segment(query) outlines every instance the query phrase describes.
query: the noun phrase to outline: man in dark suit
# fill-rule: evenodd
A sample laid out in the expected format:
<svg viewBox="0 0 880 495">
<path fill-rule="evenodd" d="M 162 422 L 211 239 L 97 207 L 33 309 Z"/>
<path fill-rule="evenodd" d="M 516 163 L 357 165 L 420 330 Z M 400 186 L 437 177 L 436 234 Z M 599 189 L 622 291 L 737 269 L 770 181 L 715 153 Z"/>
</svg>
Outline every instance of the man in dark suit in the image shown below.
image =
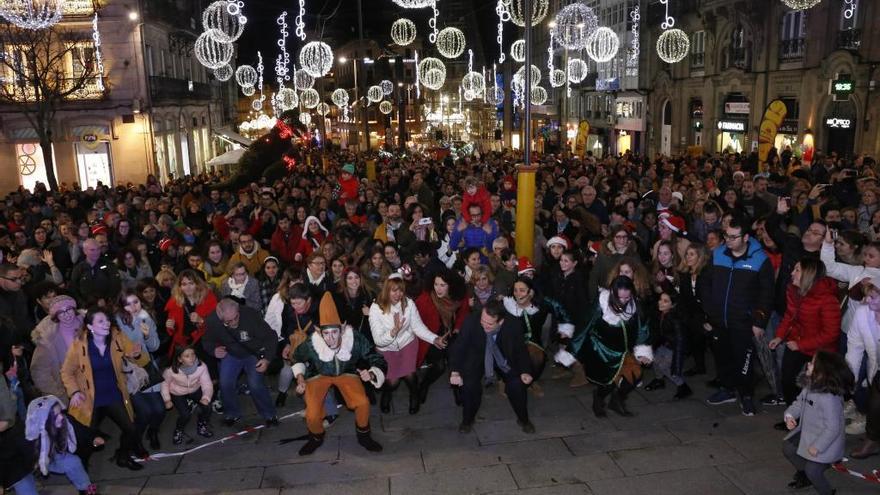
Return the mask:
<svg viewBox="0 0 880 495">
<path fill-rule="evenodd" d="M 462 433 L 470 432 L 481 403 L 483 387 L 491 385 L 497 378 L 505 382 L 505 392 L 517 416 L 519 425 L 525 433 L 534 433 L 535 429 L 528 417 L 526 389 L 533 381 L 529 356 L 526 348 L 524 332 L 520 320 L 515 318 L 505 318 L 506 313 L 500 301 L 490 300 L 479 314 L 473 314 L 466 319 L 459 335 L 450 348 L 450 384 L 460 386 L 463 409 L 463 418 L 458 431 Z"/>
</svg>

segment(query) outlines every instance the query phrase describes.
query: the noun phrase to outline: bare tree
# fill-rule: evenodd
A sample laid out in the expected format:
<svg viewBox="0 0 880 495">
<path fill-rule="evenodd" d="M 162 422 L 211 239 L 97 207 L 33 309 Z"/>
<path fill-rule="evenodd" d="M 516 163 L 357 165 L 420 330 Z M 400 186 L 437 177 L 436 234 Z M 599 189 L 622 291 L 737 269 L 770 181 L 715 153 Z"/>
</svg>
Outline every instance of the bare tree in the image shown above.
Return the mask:
<svg viewBox="0 0 880 495">
<path fill-rule="evenodd" d="M 105 90 L 99 78 L 95 61 L 95 48 L 90 31 L 74 31 L 61 28 L 57 25 L 50 28 L 37 30 L 22 29 L 4 21 L 0 26 L 0 100 L 25 117 L 37 135 L 44 159 L 46 175 L 52 191 L 59 189 L 54 171 L 53 131 L 56 127 L 56 114 L 63 105 L 68 105 L 70 101 L 101 98 Z"/>
</svg>

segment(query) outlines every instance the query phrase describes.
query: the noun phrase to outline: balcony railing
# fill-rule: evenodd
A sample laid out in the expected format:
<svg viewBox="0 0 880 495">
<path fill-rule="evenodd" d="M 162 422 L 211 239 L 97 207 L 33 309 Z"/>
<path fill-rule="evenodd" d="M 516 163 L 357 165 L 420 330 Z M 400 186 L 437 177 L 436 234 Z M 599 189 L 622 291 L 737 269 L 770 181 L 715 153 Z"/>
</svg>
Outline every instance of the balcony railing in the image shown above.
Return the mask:
<svg viewBox="0 0 880 495">
<path fill-rule="evenodd" d="M 779 60 L 784 61 L 789 61 L 802 59 L 804 57 L 805 47 L 805 39 L 803 38 L 780 40 L 779 56 Z"/>
<path fill-rule="evenodd" d="M 861 46 L 861 29 L 849 29 L 845 30 L 839 31 L 837 35 L 837 48 L 845 50 L 859 50 Z"/>
<path fill-rule="evenodd" d="M 208 100 L 214 98 L 215 96 L 210 85 L 186 80 L 159 76 L 150 76 L 151 97 L 155 100 L 182 100 L 187 99 Z"/>
<path fill-rule="evenodd" d="M 749 52 L 743 47 L 729 47 L 727 55 L 726 68 L 736 68 L 747 72 L 750 68 Z"/>
<path fill-rule="evenodd" d="M 100 86 L 97 79 L 93 79 L 83 82 L 78 78 L 65 78 L 60 85 L 60 91 L 65 93 L 74 90 L 64 98 L 67 101 L 75 101 L 98 100 L 103 99 L 110 92 L 106 85 Z M 3 90 L 3 97 L 16 102 L 34 102 L 35 94 L 34 88 L 26 83 L 17 83 L 7 82 Z M 73 90 L 77 85 L 81 86 L 77 89 Z"/>
<path fill-rule="evenodd" d="M 95 2 L 92 0 L 65 0 L 62 10 L 64 16 L 92 16 L 95 12 Z"/>
<path fill-rule="evenodd" d="M 705 52 L 701 53 L 691 53 L 690 58 L 690 69 L 700 69 L 704 68 L 705 64 Z"/>
</svg>

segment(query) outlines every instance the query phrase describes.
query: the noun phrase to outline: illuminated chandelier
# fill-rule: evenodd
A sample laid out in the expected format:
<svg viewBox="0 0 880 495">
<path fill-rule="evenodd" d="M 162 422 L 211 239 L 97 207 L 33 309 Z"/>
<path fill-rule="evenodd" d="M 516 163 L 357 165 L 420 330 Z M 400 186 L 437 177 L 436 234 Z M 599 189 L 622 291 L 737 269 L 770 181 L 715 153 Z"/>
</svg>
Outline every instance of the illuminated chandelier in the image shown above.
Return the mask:
<svg viewBox="0 0 880 495">
<path fill-rule="evenodd" d="M 601 63 L 610 61 L 616 56 L 619 48 L 619 39 L 616 33 L 611 29 L 607 27 L 598 27 L 589 37 L 587 41 L 586 51 L 589 57 L 595 61 Z"/>
<path fill-rule="evenodd" d="M 557 14 L 555 20 L 555 24 L 551 29 L 551 33 L 555 40 L 560 46 L 572 50 L 579 50 L 586 47 L 588 37 L 598 28 L 598 18 L 593 9 L 582 3 L 573 3 L 561 9 Z"/>
<path fill-rule="evenodd" d="M 311 109 L 316 107 L 320 102 L 320 95 L 316 90 L 312 88 L 308 88 L 300 93 L 300 101 L 304 107 Z"/>
<path fill-rule="evenodd" d="M 387 115 L 390 114 L 393 109 L 391 102 L 384 100 L 386 101 L 382 101 L 379 105 L 379 111 L 383 114 Z"/>
<path fill-rule="evenodd" d="M 227 64 L 213 71 L 215 78 L 219 81 L 224 82 L 229 80 L 232 76 L 234 71 L 230 65 Z"/>
<path fill-rule="evenodd" d="M 346 106 L 349 102 L 349 96 L 346 90 L 341 88 L 337 88 L 331 95 L 331 101 L 338 107 L 342 107 Z"/>
<path fill-rule="evenodd" d="M 507 0 L 509 3 L 505 5 L 506 9 L 510 16 L 510 21 L 516 25 L 521 27 L 525 27 L 525 11 L 524 0 Z M 549 8 L 549 4 L 548 0 L 534 0 L 532 4 L 531 26 L 535 26 L 541 22 L 547 15 Z"/>
<path fill-rule="evenodd" d="M 0 3 L 0 15 L 8 21 L 18 27 L 26 29 L 36 30 L 48 28 L 58 23 L 63 16 L 64 0 L 2 0 Z"/>
<path fill-rule="evenodd" d="M 448 27 L 441 30 L 438 34 L 436 40 L 436 46 L 439 53 L 443 56 L 450 59 L 458 57 L 463 53 L 466 46 L 466 39 L 464 34 L 460 29 L 453 27 Z"/>
<path fill-rule="evenodd" d="M 517 62 L 521 63 L 525 61 L 525 41 L 522 39 L 518 39 L 511 44 L 510 53 L 511 57 Z"/>
<path fill-rule="evenodd" d="M 295 89 L 285 87 L 280 89 L 276 95 L 275 100 L 277 105 L 282 112 L 294 109 L 300 104 Z"/>
<path fill-rule="evenodd" d="M 426 57 L 419 62 L 417 71 L 421 84 L 430 89 L 437 90 L 443 86 L 446 76 L 446 68 L 444 63 L 439 59 L 432 57 Z"/>
<path fill-rule="evenodd" d="M 675 20 L 669 13 L 668 0 L 659 0 L 665 6 L 666 12 L 665 19 L 661 26 L 664 31 L 660 35 L 657 40 L 656 49 L 658 55 L 665 63 L 676 63 L 684 59 L 688 55 L 690 42 L 688 35 L 680 29 L 674 28 Z"/>
<path fill-rule="evenodd" d="M 230 15 L 228 7 L 229 2 L 225 0 L 219 0 L 210 4 L 204 11 L 202 15 L 202 21 L 204 29 L 216 40 L 223 43 L 231 43 L 239 39 L 244 31 L 247 18 L 239 13 L 238 15 Z"/>
<path fill-rule="evenodd" d="M 237 84 L 243 88 L 246 87 L 253 87 L 257 81 L 258 75 L 255 69 L 249 65 L 240 65 L 235 72 L 235 77 Z"/>
<path fill-rule="evenodd" d="M 321 77 L 325 75 L 330 71 L 333 61 L 333 54 L 330 46 L 323 42 L 317 41 L 312 41 L 303 46 L 300 52 L 299 58 L 301 67 L 310 75 L 314 77 Z"/>
<path fill-rule="evenodd" d="M 583 60 L 578 58 L 570 58 L 567 65 L 568 73 L 568 80 L 572 83 L 577 84 L 583 81 L 588 74 L 589 70 L 587 63 Z"/>
<path fill-rule="evenodd" d="M 203 32 L 196 40 L 194 48 L 194 52 L 198 61 L 204 66 L 209 69 L 217 69 L 229 63 L 234 53 L 234 46 L 229 43 L 225 43 L 218 41 L 212 36 L 210 32 Z"/>
<path fill-rule="evenodd" d="M 383 96 L 384 96 L 383 91 L 381 86 L 375 85 L 368 88 L 367 95 L 367 99 L 372 103 L 376 103 L 382 100 Z"/>
<path fill-rule="evenodd" d="M 783 4 L 792 9 L 793 10 L 803 10 L 810 9 L 822 1 L 820 0 L 781 0 Z"/>
<path fill-rule="evenodd" d="M 391 25 L 391 37 L 395 44 L 402 46 L 408 45 L 415 40 L 417 32 L 416 26 L 414 22 L 406 18 L 399 18 Z"/>
</svg>

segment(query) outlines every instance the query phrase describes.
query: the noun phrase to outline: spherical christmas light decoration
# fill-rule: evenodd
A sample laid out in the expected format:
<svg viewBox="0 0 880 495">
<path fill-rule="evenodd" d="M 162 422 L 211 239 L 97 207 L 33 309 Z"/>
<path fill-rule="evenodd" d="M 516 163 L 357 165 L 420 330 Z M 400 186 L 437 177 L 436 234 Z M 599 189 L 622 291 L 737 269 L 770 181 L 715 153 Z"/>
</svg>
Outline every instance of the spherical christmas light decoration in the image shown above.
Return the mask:
<svg viewBox="0 0 880 495">
<path fill-rule="evenodd" d="M 334 91 L 331 95 L 331 100 L 336 106 L 341 107 L 346 106 L 349 102 L 349 95 L 345 89 L 339 88 Z"/>
<path fill-rule="evenodd" d="M 555 88 L 560 87 L 564 85 L 566 81 L 566 72 L 560 69 L 555 69 L 551 74 L 549 79 L 551 86 Z"/>
<path fill-rule="evenodd" d="M 227 64 L 213 71 L 215 78 L 219 81 L 224 82 L 229 80 L 232 76 L 234 71 L 230 65 Z"/>
<path fill-rule="evenodd" d="M 300 101 L 304 107 L 311 109 L 316 107 L 320 102 L 320 95 L 316 90 L 312 88 L 308 88 L 300 93 Z"/>
<path fill-rule="evenodd" d="M 586 49 L 588 56 L 595 61 L 602 63 L 610 61 L 617 55 L 619 47 L 619 39 L 616 33 L 611 29 L 607 27 L 599 27 L 588 37 Z"/>
<path fill-rule="evenodd" d="M 515 61 L 520 63 L 524 62 L 525 58 L 525 40 L 520 39 L 513 42 L 510 49 L 510 55 Z"/>
<path fill-rule="evenodd" d="M 301 91 L 312 88 L 315 82 L 315 78 L 303 69 L 297 69 L 294 73 L 294 85 L 296 89 Z"/>
<path fill-rule="evenodd" d="M 453 27 L 448 27 L 443 29 L 438 33 L 436 41 L 436 46 L 439 53 L 443 56 L 450 59 L 458 57 L 464 52 L 466 45 L 466 39 L 464 34 L 460 29 Z"/>
<path fill-rule="evenodd" d="M 531 65 L 530 78 L 532 85 L 539 85 L 541 78 L 541 72 L 539 68 L 535 65 Z M 516 76 L 522 79 L 525 74 L 525 66 L 523 66 L 516 72 Z"/>
<path fill-rule="evenodd" d="M 464 90 L 463 93 L 463 98 L 467 101 L 469 102 L 475 99 L 477 95 L 471 90 Z"/>
<path fill-rule="evenodd" d="M 548 97 L 548 93 L 546 89 L 540 86 L 536 86 L 531 88 L 531 105 L 543 105 L 547 101 Z"/>
<path fill-rule="evenodd" d="M 316 110 L 318 114 L 323 116 L 327 115 L 330 111 L 330 108 L 328 104 L 324 102 L 321 102 L 316 108 Z"/>
<path fill-rule="evenodd" d="M 307 112 L 303 112 L 301 113 L 300 113 L 298 118 L 300 122 L 304 125 L 308 126 L 310 125 L 312 120 L 311 118 L 311 114 Z"/>
<path fill-rule="evenodd" d="M 656 49 L 658 55 L 665 63 L 676 63 L 684 59 L 687 55 L 689 51 L 689 37 L 685 32 L 678 28 L 674 28 L 663 31 L 657 40 Z"/>
<path fill-rule="evenodd" d="M 258 111 L 262 110 L 263 104 L 262 105 L 262 100 L 258 99 L 254 99 L 256 100 L 253 100 L 251 106 L 254 111 Z"/>
<path fill-rule="evenodd" d="M 474 96 L 472 98 L 482 94 L 485 88 L 485 80 L 482 74 L 478 72 L 473 71 L 466 73 L 462 80 L 461 85 L 463 90 L 472 92 Z"/>
<path fill-rule="evenodd" d="M 502 87 L 495 86 L 488 91 L 487 96 L 487 102 L 493 105 L 498 105 L 504 101 L 504 91 Z"/>
<path fill-rule="evenodd" d="M 428 7 L 433 5 L 436 0 L 391 0 L 396 4 L 401 7 L 409 9 L 423 8 Z"/>
<path fill-rule="evenodd" d="M 394 88 L 394 84 L 389 80 L 382 80 L 379 85 L 381 88 L 384 96 L 388 96 L 392 93 Z"/>
<path fill-rule="evenodd" d="M 582 82 L 588 74 L 589 68 L 587 64 L 584 60 L 577 58 L 570 58 L 568 64 L 568 80 L 572 83 L 576 84 Z"/>
<path fill-rule="evenodd" d="M 239 39 L 243 33 L 247 19 L 242 15 L 231 15 L 227 7 L 229 2 L 225 0 L 219 0 L 210 4 L 204 11 L 202 15 L 202 21 L 205 31 L 209 33 L 216 40 L 223 43 L 231 43 Z"/>
<path fill-rule="evenodd" d="M 209 69 L 217 69 L 229 63 L 234 53 L 234 48 L 232 44 L 220 42 L 213 38 L 209 32 L 203 32 L 196 40 L 194 48 L 194 52 L 198 61 L 204 66 Z"/>
<path fill-rule="evenodd" d="M 446 74 L 446 68 L 444 63 L 439 59 L 432 57 L 426 57 L 419 62 L 418 69 L 419 80 L 423 86 L 433 90 L 437 90 L 441 88 L 445 82 Z"/>
<path fill-rule="evenodd" d="M 551 29 L 551 33 L 555 40 L 560 46 L 572 50 L 578 50 L 586 47 L 588 37 L 598 28 L 598 18 L 593 9 L 582 3 L 573 3 L 559 10 L 555 19 L 555 24 Z"/>
<path fill-rule="evenodd" d="M 240 65 L 235 72 L 235 78 L 238 85 L 244 87 L 255 86 L 258 78 L 257 71 L 251 65 Z"/>
<path fill-rule="evenodd" d="M 275 98 L 277 105 L 281 111 L 287 111 L 295 108 L 300 104 L 295 89 L 285 87 L 279 90 Z"/>
<path fill-rule="evenodd" d="M 300 52 L 299 59 L 301 67 L 310 75 L 314 77 L 321 77 L 327 74 L 331 69 L 333 62 L 333 54 L 330 46 L 323 42 L 317 41 L 312 41 L 303 46 Z"/>
<path fill-rule="evenodd" d="M 369 87 L 367 93 L 367 99 L 372 103 L 376 103 L 382 100 L 384 94 L 381 86 L 375 85 Z"/>
<path fill-rule="evenodd" d="M 63 16 L 64 0 L 3 0 L 0 4 L 0 15 L 8 21 L 18 27 L 25 29 L 36 30 L 48 28 L 58 23 Z"/>
<path fill-rule="evenodd" d="M 393 109 L 391 102 L 384 100 L 386 101 L 382 101 L 379 105 L 379 111 L 383 114 L 387 115 L 390 114 Z"/>
<path fill-rule="evenodd" d="M 251 96 L 255 94 L 256 90 L 257 89 L 253 86 L 245 86 L 241 88 L 242 94 L 246 96 Z"/>
<path fill-rule="evenodd" d="M 794 10 L 803 10 L 810 9 L 822 1 L 820 0 L 782 0 L 782 3 L 788 7 Z"/>
<path fill-rule="evenodd" d="M 525 19 L 526 15 L 525 11 L 524 0 L 509 0 L 509 4 L 505 7 L 510 16 L 510 20 L 516 25 L 521 27 L 525 27 Z M 532 4 L 531 26 L 535 26 L 541 22 L 547 15 L 549 8 L 549 4 L 548 0 L 534 0 Z"/>
<path fill-rule="evenodd" d="M 410 44 L 415 40 L 417 32 L 416 26 L 414 22 L 406 18 L 399 18 L 391 25 L 391 37 L 395 44 L 402 46 L 406 46 Z"/>
</svg>

